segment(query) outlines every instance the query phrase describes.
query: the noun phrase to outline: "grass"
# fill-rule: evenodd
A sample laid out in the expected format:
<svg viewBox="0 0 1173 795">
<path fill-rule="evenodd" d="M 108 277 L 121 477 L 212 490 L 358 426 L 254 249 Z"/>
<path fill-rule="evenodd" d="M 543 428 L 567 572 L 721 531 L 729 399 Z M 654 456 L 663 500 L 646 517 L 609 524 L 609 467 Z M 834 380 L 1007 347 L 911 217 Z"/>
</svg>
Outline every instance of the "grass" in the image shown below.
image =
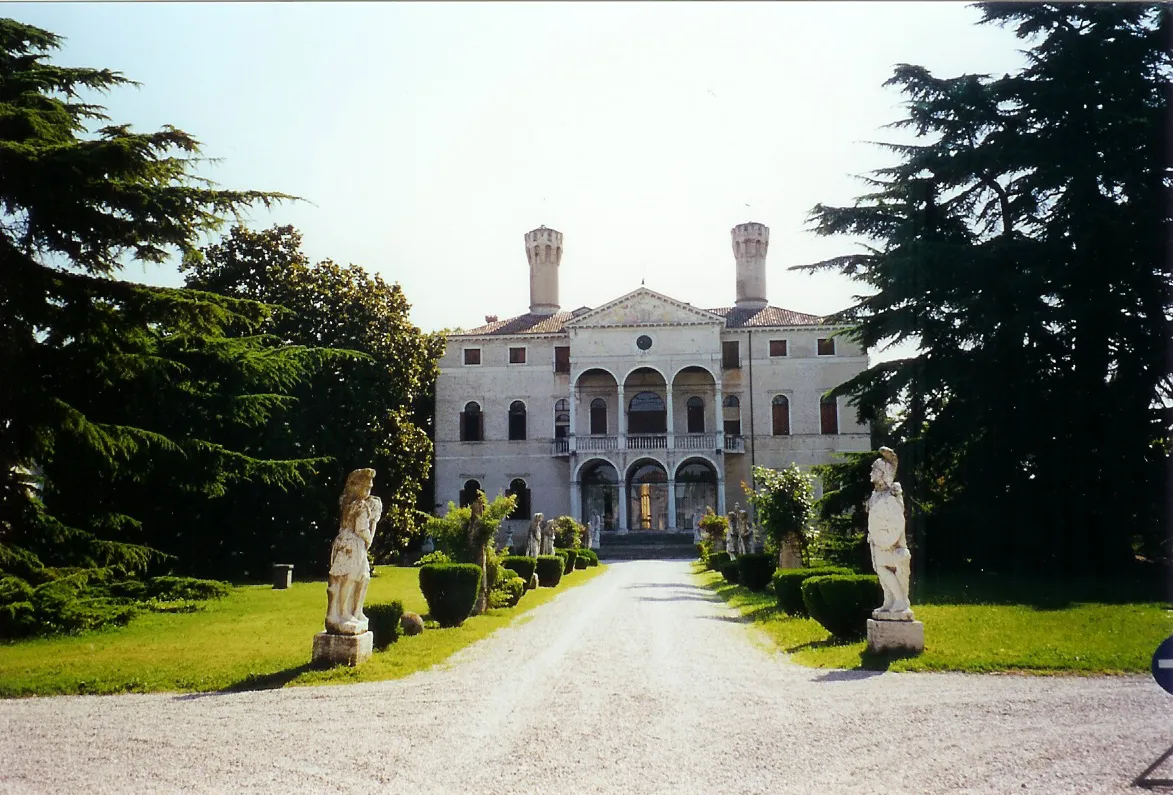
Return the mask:
<svg viewBox="0 0 1173 795">
<path fill-rule="evenodd" d="M 289 590 L 274 590 L 269 586 L 236 587 L 227 598 L 203 603 L 203 610 L 191 613 L 146 613 L 125 627 L 70 636 L 30 640 L 0 645 L 0 697 L 171 691 L 190 692 L 272 689 L 284 686 L 366 682 L 400 678 L 430 667 L 553 598 L 566 589 L 586 582 L 605 571 L 600 565 L 564 577 L 558 589 L 541 588 L 527 593 L 516 607 L 491 610 L 452 629 L 430 628 L 420 635 L 401 638 L 359 666 L 316 669 L 309 666 L 313 635 L 322 630 L 326 601 L 325 582 L 296 582 Z M 367 593 L 367 606 L 399 599 L 407 610 L 426 616 L 427 606 L 418 587 L 418 568 L 379 567 Z"/>
<path fill-rule="evenodd" d="M 918 598 L 914 592 L 913 611 L 925 628 L 925 652 L 912 658 L 868 655 L 865 640 L 843 641 L 834 638 L 813 619 L 789 616 L 778 610 L 772 588 L 761 594 L 727 584 L 718 573 L 703 570 L 698 563 L 696 578 L 763 630 L 792 661 L 809 667 L 906 671 L 959 671 L 981 673 L 1005 672 L 1078 675 L 1148 673 L 1155 648 L 1173 632 L 1173 612 L 1167 602 L 1153 601 L 1152 592 L 1140 597 L 1133 583 L 1119 583 L 1119 588 L 1091 588 L 1094 598 L 1080 601 L 1078 584 L 1056 585 L 1035 581 L 1032 587 L 1018 580 L 1002 584 L 949 581 L 924 588 Z"/>
</svg>

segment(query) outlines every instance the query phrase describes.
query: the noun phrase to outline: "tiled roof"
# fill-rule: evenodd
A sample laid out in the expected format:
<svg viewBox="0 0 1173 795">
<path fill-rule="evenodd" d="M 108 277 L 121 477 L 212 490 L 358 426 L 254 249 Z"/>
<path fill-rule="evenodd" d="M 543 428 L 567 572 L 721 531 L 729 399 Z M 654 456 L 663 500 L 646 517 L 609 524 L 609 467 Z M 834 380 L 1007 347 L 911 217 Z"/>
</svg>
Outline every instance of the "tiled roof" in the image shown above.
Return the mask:
<svg viewBox="0 0 1173 795">
<path fill-rule="evenodd" d="M 738 309 L 734 307 L 715 308 L 706 310 L 726 318 L 726 328 L 745 328 L 808 325 L 821 325 L 826 319 L 822 317 L 798 312 L 782 308 L 769 306 L 761 309 Z M 529 313 L 497 321 L 463 331 L 461 335 L 474 336 L 494 336 L 559 333 L 563 330 L 563 325 L 574 316 L 572 312 L 560 312 L 552 315 L 541 315 Z"/>
</svg>

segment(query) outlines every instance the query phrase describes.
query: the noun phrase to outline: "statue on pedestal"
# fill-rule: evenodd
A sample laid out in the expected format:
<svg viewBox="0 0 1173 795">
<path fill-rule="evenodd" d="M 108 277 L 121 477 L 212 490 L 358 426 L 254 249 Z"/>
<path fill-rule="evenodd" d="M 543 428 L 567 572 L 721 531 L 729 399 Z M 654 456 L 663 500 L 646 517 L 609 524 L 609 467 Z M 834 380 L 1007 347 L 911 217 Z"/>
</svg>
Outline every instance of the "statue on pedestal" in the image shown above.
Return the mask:
<svg viewBox="0 0 1173 795">
<path fill-rule="evenodd" d="M 541 536 L 541 527 L 543 518 L 543 514 L 539 512 L 533 515 L 528 530 L 527 543 L 525 555 L 529 557 L 535 557 L 540 554 Z"/>
<path fill-rule="evenodd" d="M 895 481 L 898 460 L 894 450 L 883 446 L 879 451 L 881 455 L 874 463 L 871 470 L 871 479 L 874 489 L 867 502 L 868 522 L 868 538 L 873 564 L 884 593 L 884 604 L 873 612 L 873 619 L 880 620 L 913 621 L 913 616 L 909 602 L 909 587 L 911 556 L 906 540 L 904 504 L 901 485 Z"/>
<path fill-rule="evenodd" d="M 751 554 L 754 550 L 754 530 L 749 521 L 748 513 L 744 508 L 736 511 L 738 523 L 739 547 L 741 550 L 741 554 Z"/>
<path fill-rule="evenodd" d="M 381 500 L 371 495 L 375 469 L 356 469 L 349 474 L 340 500 L 341 520 L 339 531 L 332 545 L 327 589 L 328 603 L 325 625 L 327 633 L 342 635 L 359 635 L 367 631 L 368 621 L 362 609 L 370 578 L 368 551 L 382 512 Z"/>
<path fill-rule="evenodd" d="M 545 555 L 554 555 L 554 541 L 555 529 L 553 524 L 553 520 L 544 520 L 541 524 L 541 541 L 540 554 Z"/>
<path fill-rule="evenodd" d="M 726 533 L 726 550 L 732 558 L 739 554 L 743 554 L 740 549 L 741 542 L 738 527 L 738 515 L 740 507 L 739 503 L 735 503 L 735 508 L 726 515 L 728 527 Z"/>
</svg>

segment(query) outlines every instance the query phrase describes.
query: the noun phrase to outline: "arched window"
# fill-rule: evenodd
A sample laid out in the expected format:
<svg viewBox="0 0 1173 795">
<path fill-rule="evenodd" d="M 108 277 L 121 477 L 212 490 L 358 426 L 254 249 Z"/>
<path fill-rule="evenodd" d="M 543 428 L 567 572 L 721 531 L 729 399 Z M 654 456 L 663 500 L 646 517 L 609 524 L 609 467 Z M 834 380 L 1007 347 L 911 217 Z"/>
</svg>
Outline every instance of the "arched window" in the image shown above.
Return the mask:
<svg viewBox="0 0 1173 795">
<path fill-rule="evenodd" d="M 821 433 L 827 435 L 839 434 L 838 425 L 838 418 L 837 403 L 835 397 L 823 397 L 820 401 L 820 407 Z"/>
<path fill-rule="evenodd" d="M 518 478 L 511 481 L 508 489 L 505 495 L 516 495 L 517 499 L 516 505 L 514 511 L 509 515 L 508 519 L 527 520 L 531 519 L 531 492 L 523 479 Z"/>
<path fill-rule="evenodd" d="M 789 403 L 788 399 L 783 395 L 776 395 L 772 401 L 772 417 L 773 435 L 790 435 Z"/>
<path fill-rule="evenodd" d="M 552 261 L 552 246 L 548 244 L 545 247 L 546 261 Z"/>
<path fill-rule="evenodd" d="M 741 430 L 740 403 L 738 397 L 734 395 L 729 395 L 724 398 L 723 405 L 723 428 L 725 434 L 736 436 L 741 436 Z"/>
<path fill-rule="evenodd" d="M 632 398 L 629 405 L 628 429 L 631 434 L 661 434 L 666 433 L 666 413 L 664 399 L 652 392 L 640 392 Z"/>
<path fill-rule="evenodd" d="M 508 440 L 526 440 L 526 409 L 525 404 L 521 401 L 515 401 L 510 404 L 508 420 Z"/>
<path fill-rule="evenodd" d="M 569 401 L 566 399 L 559 399 L 555 404 L 554 410 L 555 414 L 554 419 L 554 435 L 556 439 L 566 438 L 569 433 L 570 414 Z"/>
<path fill-rule="evenodd" d="M 477 499 L 477 495 L 481 488 L 478 480 L 469 480 L 465 482 L 464 487 L 459 494 L 459 507 L 466 507 L 472 504 Z"/>
<path fill-rule="evenodd" d="M 593 435 L 607 435 L 607 410 L 606 401 L 602 398 L 595 398 L 590 405 L 590 433 Z"/>
<path fill-rule="evenodd" d="M 460 426 L 460 441 L 483 441 L 483 417 L 480 405 L 471 401 L 466 404 L 461 415 Z"/>
<path fill-rule="evenodd" d="M 702 398 L 698 396 L 692 396 L 686 401 L 687 429 L 687 433 L 705 433 L 704 402 Z"/>
</svg>

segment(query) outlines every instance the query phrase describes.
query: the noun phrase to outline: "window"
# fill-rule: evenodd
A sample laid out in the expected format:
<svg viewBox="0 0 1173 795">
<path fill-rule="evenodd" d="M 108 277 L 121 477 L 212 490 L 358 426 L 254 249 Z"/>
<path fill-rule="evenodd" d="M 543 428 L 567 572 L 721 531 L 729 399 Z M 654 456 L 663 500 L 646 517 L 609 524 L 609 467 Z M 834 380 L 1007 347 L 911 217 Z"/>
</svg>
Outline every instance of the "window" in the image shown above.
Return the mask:
<svg viewBox="0 0 1173 795">
<path fill-rule="evenodd" d="M 483 441 L 483 416 L 479 404 L 475 402 L 468 402 L 461 415 L 460 428 L 460 439 L 467 442 L 478 441 Z"/>
<path fill-rule="evenodd" d="M 786 396 L 782 395 L 776 395 L 772 401 L 772 432 L 774 436 L 786 435 L 790 435 L 789 402 Z"/>
<path fill-rule="evenodd" d="M 647 335 L 640 335 L 635 342 L 640 351 L 647 351 L 652 347 L 653 341 L 651 337 Z"/>
<path fill-rule="evenodd" d="M 741 435 L 740 403 L 738 397 L 734 395 L 730 395 L 724 398 L 723 405 L 723 428 L 725 434 L 737 436 Z"/>
<path fill-rule="evenodd" d="M 687 427 L 687 433 L 705 433 L 704 407 L 704 400 L 698 396 L 691 396 L 686 403 Z"/>
<path fill-rule="evenodd" d="M 628 424 L 629 434 L 661 434 L 666 433 L 666 412 L 663 398 L 652 392 L 640 392 L 632 398 L 629 405 Z"/>
<path fill-rule="evenodd" d="M 831 356 L 835 355 L 835 340 L 832 338 L 821 338 L 817 340 L 817 355 L 822 356 Z"/>
<path fill-rule="evenodd" d="M 463 361 L 464 365 L 481 365 L 481 350 L 478 348 L 466 348 L 463 352 Z"/>
<path fill-rule="evenodd" d="M 526 364 L 526 347 L 509 347 L 508 360 L 510 364 Z"/>
<path fill-rule="evenodd" d="M 723 369 L 740 369 L 739 341 L 726 341 L 722 343 L 722 351 Z"/>
<path fill-rule="evenodd" d="M 787 340 L 769 340 L 769 357 L 784 357 L 788 355 L 787 350 Z"/>
<path fill-rule="evenodd" d="M 509 519 L 520 520 L 529 520 L 531 517 L 531 492 L 523 479 L 518 478 L 512 480 L 506 492 L 506 496 L 513 495 L 517 496 L 517 501 L 514 510 L 508 517 Z"/>
<path fill-rule="evenodd" d="M 835 397 L 823 397 L 820 402 L 821 433 L 828 435 L 838 434 L 838 420 L 837 403 Z"/>
<path fill-rule="evenodd" d="M 595 435 L 607 435 L 607 408 L 606 401 L 602 398 L 595 398 L 590 405 L 590 434 Z"/>
<path fill-rule="evenodd" d="M 525 404 L 521 401 L 513 401 L 510 406 L 508 416 L 508 440 L 526 440 L 526 409 Z"/>
<path fill-rule="evenodd" d="M 477 493 L 481 490 L 480 483 L 476 480 L 469 480 L 465 482 L 464 487 L 460 492 L 458 497 L 459 507 L 467 507 L 477 500 Z"/>
<path fill-rule="evenodd" d="M 554 369 L 555 373 L 570 373 L 570 346 L 556 346 L 554 349 Z"/>
<path fill-rule="evenodd" d="M 566 399 L 560 399 L 555 403 L 554 412 L 555 410 L 554 424 L 555 438 L 560 439 L 567 438 L 569 431 L 570 416 L 569 411 L 569 401 Z"/>
</svg>

